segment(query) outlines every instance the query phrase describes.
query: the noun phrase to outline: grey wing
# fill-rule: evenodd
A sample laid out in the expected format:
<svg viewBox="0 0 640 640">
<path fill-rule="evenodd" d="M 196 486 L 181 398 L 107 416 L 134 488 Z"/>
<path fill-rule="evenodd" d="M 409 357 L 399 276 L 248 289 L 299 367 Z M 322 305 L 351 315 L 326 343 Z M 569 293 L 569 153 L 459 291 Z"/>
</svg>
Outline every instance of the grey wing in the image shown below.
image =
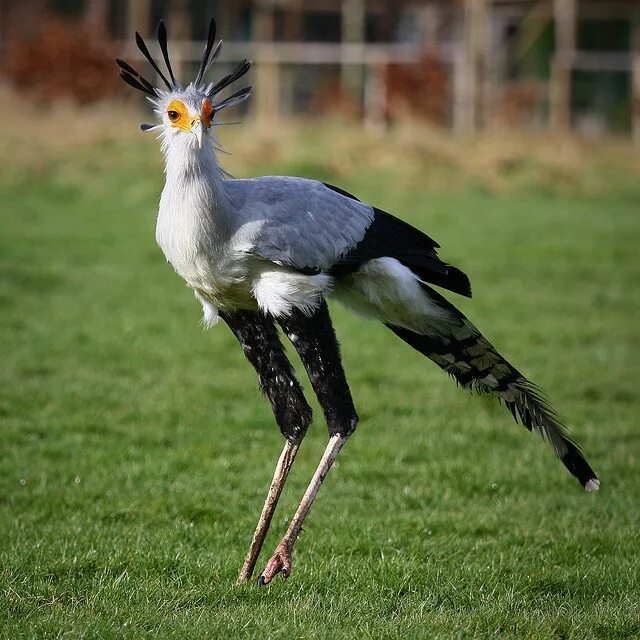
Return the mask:
<svg viewBox="0 0 640 640">
<path fill-rule="evenodd" d="M 371 206 L 349 198 L 327 187 L 321 182 L 299 178 L 277 177 L 264 177 L 255 179 L 229 181 L 229 190 L 243 221 L 260 223 L 252 226 L 255 230 L 250 241 L 251 252 L 274 263 L 289 266 L 301 272 L 310 274 L 328 270 L 361 241 L 373 220 L 374 212 Z"/>
</svg>

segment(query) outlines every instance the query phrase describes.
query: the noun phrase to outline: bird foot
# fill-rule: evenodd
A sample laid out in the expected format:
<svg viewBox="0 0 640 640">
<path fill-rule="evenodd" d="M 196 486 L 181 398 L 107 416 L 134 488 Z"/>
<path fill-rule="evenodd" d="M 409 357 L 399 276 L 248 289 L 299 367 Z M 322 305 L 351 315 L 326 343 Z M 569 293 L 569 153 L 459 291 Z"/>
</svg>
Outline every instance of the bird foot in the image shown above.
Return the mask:
<svg viewBox="0 0 640 640">
<path fill-rule="evenodd" d="M 270 583 L 273 578 L 280 572 L 285 580 L 289 577 L 291 570 L 292 563 L 291 558 L 292 546 L 290 542 L 285 539 L 280 542 L 271 558 L 268 562 L 264 570 L 260 575 L 258 579 L 258 586 L 261 587 Z"/>
</svg>

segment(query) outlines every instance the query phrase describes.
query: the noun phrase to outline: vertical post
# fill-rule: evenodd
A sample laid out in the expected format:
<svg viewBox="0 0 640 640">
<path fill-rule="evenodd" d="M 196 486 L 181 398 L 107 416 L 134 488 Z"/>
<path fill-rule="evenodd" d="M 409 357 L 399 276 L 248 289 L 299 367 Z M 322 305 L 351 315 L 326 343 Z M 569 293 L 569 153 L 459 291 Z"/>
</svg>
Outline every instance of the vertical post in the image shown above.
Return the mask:
<svg viewBox="0 0 640 640">
<path fill-rule="evenodd" d="M 342 0 L 342 19 L 341 40 L 343 45 L 347 43 L 354 44 L 362 44 L 365 39 L 365 29 L 366 9 L 364 0 Z M 342 88 L 348 92 L 359 101 L 361 96 L 362 86 L 362 67 L 349 62 L 347 56 L 343 54 L 341 70 L 341 78 Z"/>
<path fill-rule="evenodd" d="M 490 0 L 464 0 L 464 15 L 462 27 L 462 40 L 459 50 L 455 52 L 454 63 L 454 129 L 460 133 L 473 134 L 483 123 L 485 96 L 486 57 L 487 45 L 489 4 Z"/>
<path fill-rule="evenodd" d="M 469 59 L 467 52 L 467 20 L 468 16 L 467 5 L 467 0 L 465 2 L 462 12 L 457 14 L 455 26 L 456 30 L 455 47 L 453 54 L 453 127 L 455 133 L 463 134 L 468 133 L 470 128 L 469 107 L 470 76 Z"/>
<path fill-rule="evenodd" d="M 302 35 L 302 0 L 288 0 L 284 17 L 284 40 L 290 42 L 298 42 L 303 40 Z"/>
<path fill-rule="evenodd" d="M 108 6 L 106 0 L 89 0 L 85 8 L 85 12 L 84 21 L 87 27 L 87 29 L 93 32 L 99 32 L 103 33 L 106 31 L 107 25 Z"/>
<path fill-rule="evenodd" d="M 426 46 L 435 46 L 438 42 L 438 32 L 441 22 L 441 17 L 442 9 L 440 5 L 435 3 L 430 2 L 424 6 L 420 7 L 418 11 L 419 31 L 422 43 Z"/>
<path fill-rule="evenodd" d="M 303 40 L 302 33 L 302 0 L 288 0 L 284 16 L 283 33 L 283 40 L 287 42 L 299 42 Z M 294 94 L 295 78 L 294 69 L 290 66 L 285 66 L 281 65 L 278 75 L 278 79 L 280 87 L 279 92 L 279 110 L 281 114 L 292 115 L 294 110 Z"/>
<path fill-rule="evenodd" d="M 279 110 L 279 64 L 275 57 L 273 49 L 269 43 L 273 42 L 274 34 L 274 25 L 273 8 L 269 2 L 263 0 L 257 4 L 254 16 L 254 40 L 261 44 L 257 53 L 255 105 L 255 113 L 258 120 L 264 122 L 272 121 L 278 118 Z"/>
<path fill-rule="evenodd" d="M 487 100 L 488 104 L 485 110 L 486 124 L 490 126 L 494 125 L 499 122 L 499 116 L 496 109 L 497 104 L 500 100 L 503 89 L 508 76 L 508 49 L 504 41 L 505 27 L 505 17 L 498 13 L 492 21 L 491 32 L 491 46 L 488 65 L 489 67 L 488 77 Z"/>
<path fill-rule="evenodd" d="M 492 5 L 493 0 L 478 0 L 474 3 L 475 11 L 474 62 L 475 73 L 477 86 L 475 112 L 476 128 L 480 129 L 486 127 L 489 121 L 491 102 L 493 97 L 491 93 L 491 75 L 490 62 L 491 40 L 493 33 L 491 21 Z"/>
<path fill-rule="evenodd" d="M 567 132 L 571 130 L 572 80 L 572 70 L 575 53 L 576 41 L 577 8 L 576 0 L 554 0 L 555 40 L 555 52 L 551 66 L 550 89 L 550 126 L 558 131 Z"/>
<path fill-rule="evenodd" d="M 383 132 L 386 128 L 387 87 L 386 80 L 386 73 L 387 63 L 383 55 L 379 55 L 367 65 L 364 101 L 364 124 L 366 129 L 372 132 L 377 133 Z"/>
<path fill-rule="evenodd" d="M 148 36 L 150 25 L 150 0 L 128 0 L 127 4 L 126 21 L 126 28 L 125 32 L 128 39 L 133 34 L 136 30 L 144 37 Z"/>
<path fill-rule="evenodd" d="M 631 82 L 631 114 L 632 138 L 635 145 L 640 147 L 640 11 L 636 11 L 633 16 L 632 23 L 631 52 L 631 71 L 632 75 Z"/>
</svg>

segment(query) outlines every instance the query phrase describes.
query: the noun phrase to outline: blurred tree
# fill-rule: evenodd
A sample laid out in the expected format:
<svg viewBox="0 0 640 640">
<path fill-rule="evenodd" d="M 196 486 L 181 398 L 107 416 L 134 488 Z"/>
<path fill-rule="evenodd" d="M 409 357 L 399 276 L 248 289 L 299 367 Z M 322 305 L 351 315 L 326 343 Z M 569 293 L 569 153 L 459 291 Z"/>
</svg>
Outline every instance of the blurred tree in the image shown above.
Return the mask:
<svg viewBox="0 0 640 640">
<path fill-rule="evenodd" d="M 67 19 L 56 17 L 45 11 L 32 23 L 30 33 L 25 37 L 11 38 L 5 45 L 3 74 L 12 86 L 41 100 L 55 100 L 63 97 L 72 99 L 79 103 L 96 102 L 119 91 L 119 85 L 113 61 L 116 51 L 105 29 L 85 28 L 83 21 L 73 18 Z"/>
</svg>

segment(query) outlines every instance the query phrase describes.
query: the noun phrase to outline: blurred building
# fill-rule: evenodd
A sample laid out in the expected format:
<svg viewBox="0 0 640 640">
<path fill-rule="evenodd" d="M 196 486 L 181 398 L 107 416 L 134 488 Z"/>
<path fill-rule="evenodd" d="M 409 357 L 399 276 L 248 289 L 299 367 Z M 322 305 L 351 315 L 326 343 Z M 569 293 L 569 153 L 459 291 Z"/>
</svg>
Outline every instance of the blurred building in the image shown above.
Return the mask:
<svg viewBox="0 0 640 640">
<path fill-rule="evenodd" d="M 149 38 L 162 17 L 168 25 L 175 64 L 187 78 L 199 61 L 210 15 L 214 15 L 226 44 L 220 64 L 228 66 L 249 55 L 256 63 L 252 81 L 257 85 L 252 107 L 255 117 L 272 119 L 283 116 L 334 112 L 363 119 L 370 127 L 382 127 L 391 120 L 409 115 L 469 133 L 494 124 L 528 128 L 551 127 L 594 135 L 612 132 L 631 132 L 640 144 L 640 0 L 97 0 L 5 0 L 0 3 L 0 31 L 2 52 L 40 46 L 43 28 L 51 21 L 79 24 L 78 30 L 96 44 L 100 40 L 125 58 L 142 62 L 131 40 L 136 29 Z M 18 74 L 5 73 L 9 81 Z"/>
</svg>

